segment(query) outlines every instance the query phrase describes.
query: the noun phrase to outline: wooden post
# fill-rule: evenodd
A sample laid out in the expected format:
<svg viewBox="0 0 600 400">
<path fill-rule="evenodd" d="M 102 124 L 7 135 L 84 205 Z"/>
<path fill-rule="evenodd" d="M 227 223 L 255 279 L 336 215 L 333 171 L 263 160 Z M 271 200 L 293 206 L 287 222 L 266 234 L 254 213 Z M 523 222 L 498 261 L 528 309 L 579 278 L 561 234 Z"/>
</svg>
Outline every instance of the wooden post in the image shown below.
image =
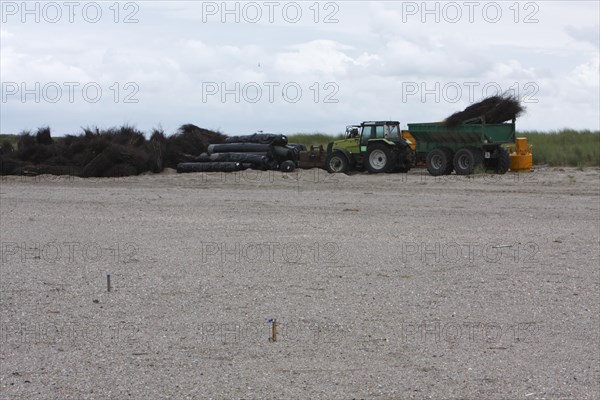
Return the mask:
<svg viewBox="0 0 600 400">
<path fill-rule="evenodd" d="M 273 319 L 272 324 L 272 339 L 271 337 L 272 342 L 276 342 L 277 340 L 277 324 L 276 319 Z"/>
</svg>

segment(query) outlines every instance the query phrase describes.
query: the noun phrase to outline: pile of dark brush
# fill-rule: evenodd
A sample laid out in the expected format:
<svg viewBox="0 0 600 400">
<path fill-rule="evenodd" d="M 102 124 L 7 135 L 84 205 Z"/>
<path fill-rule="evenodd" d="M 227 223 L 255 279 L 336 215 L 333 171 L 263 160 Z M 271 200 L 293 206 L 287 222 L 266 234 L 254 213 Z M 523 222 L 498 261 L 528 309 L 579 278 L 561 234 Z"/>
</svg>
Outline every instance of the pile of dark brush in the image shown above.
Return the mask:
<svg viewBox="0 0 600 400">
<path fill-rule="evenodd" d="M 515 119 L 521 115 L 526 110 L 521 104 L 517 97 L 510 95 L 504 94 L 500 96 L 491 96 L 477 103 L 471 105 L 462 111 L 453 114 L 444 120 L 444 125 L 450 127 L 454 127 L 464 123 L 474 122 L 479 123 L 483 122 L 491 124 L 497 123 L 501 123 Z"/>
<path fill-rule="evenodd" d="M 247 169 L 292 171 L 296 168 L 300 151 L 305 150 L 304 145 L 294 144 L 289 144 L 286 135 L 256 133 L 251 135 L 228 137 L 223 144 L 212 144 L 208 146 L 207 151 L 200 154 L 191 162 L 180 163 L 177 167 L 177 172 L 212 172 L 216 171 L 223 172 L 235 171 Z"/>
<path fill-rule="evenodd" d="M 52 138 L 49 127 L 39 128 L 36 134 L 25 132 L 20 135 L 16 150 L 6 139 L 0 146 L 0 174 L 5 175 L 37 175 L 41 174 L 70 175 L 85 177 L 114 177 L 134 175 L 149 171 L 157 173 L 166 168 L 175 168 L 179 162 L 193 160 L 196 154 L 206 151 L 210 144 L 224 143 L 226 136 L 220 133 L 200 128 L 191 124 L 181 126 L 175 134 L 167 138 L 162 130 L 153 130 L 148 140 L 144 133 L 128 126 L 103 130 L 85 128 L 82 134 Z"/>
</svg>

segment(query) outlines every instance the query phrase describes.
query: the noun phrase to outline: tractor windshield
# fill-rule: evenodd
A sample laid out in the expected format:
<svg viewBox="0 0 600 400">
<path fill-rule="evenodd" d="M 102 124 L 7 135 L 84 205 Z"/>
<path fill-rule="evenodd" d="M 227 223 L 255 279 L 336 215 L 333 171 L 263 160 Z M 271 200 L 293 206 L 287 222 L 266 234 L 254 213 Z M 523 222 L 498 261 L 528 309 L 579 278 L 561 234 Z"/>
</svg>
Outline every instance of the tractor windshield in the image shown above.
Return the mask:
<svg viewBox="0 0 600 400">
<path fill-rule="evenodd" d="M 398 139 L 402 136 L 400 136 L 399 126 L 397 125 L 386 125 L 386 137 L 393 140 L 394 139 Z"/>
</svg>

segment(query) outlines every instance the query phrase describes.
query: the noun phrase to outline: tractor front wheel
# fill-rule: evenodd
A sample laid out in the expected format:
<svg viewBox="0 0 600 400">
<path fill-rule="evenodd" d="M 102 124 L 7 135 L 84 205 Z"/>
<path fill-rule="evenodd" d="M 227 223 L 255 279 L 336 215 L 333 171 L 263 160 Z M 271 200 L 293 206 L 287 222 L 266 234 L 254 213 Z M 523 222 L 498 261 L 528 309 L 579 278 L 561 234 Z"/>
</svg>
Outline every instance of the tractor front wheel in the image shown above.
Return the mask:
<svg viewBox="0 0 600 400">
<path fill-rule="evenodd" d="M 326 168 L 329 173 L 344 173 L 348 172 L 349 168 L 349 161 L 343 153 L 339 152 L 333 152 L 328 155 L 326 161 Z"/>
</svg>

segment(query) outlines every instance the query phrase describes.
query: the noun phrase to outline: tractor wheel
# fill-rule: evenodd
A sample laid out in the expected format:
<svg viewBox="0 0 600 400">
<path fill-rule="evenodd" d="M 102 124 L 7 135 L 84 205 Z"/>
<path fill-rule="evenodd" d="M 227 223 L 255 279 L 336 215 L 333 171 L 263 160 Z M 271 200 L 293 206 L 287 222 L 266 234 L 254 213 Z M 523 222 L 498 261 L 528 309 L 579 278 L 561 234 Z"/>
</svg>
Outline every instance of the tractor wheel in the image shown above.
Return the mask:
<svg viewBox="0 0 600 400">
<path fill-rule="evenodd" d="M 428 153 L 426 159 L 426 163 L 427 169 L 430 174 L 434 176 L 449 175 L 452 171 L 453 167 L 452 162 L 452 153 L 450 149 L 444 148 L 435 148 Z"/>
<path fill-rule="evenodd" d="M 474 173 L 476 167 L 482 164 L 483 160 L 483 156 L 482 152 L 478 148 L 472 147 L 466 147 L 468 148 L 463 148 L 457 151 L 453 159 L 454 170 L 456 171 L 457 175 L 470 175 Z"/>
<path fill-rule="evenodd" d="M 453 155 L 454 155 L 453 151 L 448 148 L 441 148 L 441 150 L 445 152 L 446 156 L 446 158 L 448 161 L 446 165 L 445 175 L 449 175 L 452 174 L 453 170 Z"/>
<path fill-rule="evenodd" d="M 348 172 L 349 168 L 349 161 L 346 156 L 342 153 L 338 151 L 339 152 L 333 152 L 328 155 L 326 161 L 326 168 L 329 173 L 344 173 Z"/>
<path fill-rule="evenodd" d="M 396 165 L 393 170 L 393 172 L 407 173 L 415 164 L 416 154 L 409 148 L 407 149 L 399 150 L 397 157 L 397 161 Z"/>
<path fill-rule="evenodd" d="M 367 169 L 370 173 L 374 173 L 391 172 L 396 165 L 396 155 L 389 146 L 382 144 L 373 144 L 369 149 L 367 155 L 366 165 Z"/>
<path fill-rule="evenodd" d="M 397 165 L 394 169 L 394 172 L 407 173 L 410 169 L 416 165 L 416 152 L 414 152 L 409 148 L 399 150 Z"/>
<path fill-rule="evenodd" d="M 491 172 L 500 174 L 504 174 L 508 171 L 510 164 L 510 157 L 506 149 L 500 146 L 498 146 L 495 152 L 497 157 L 493 158 L 487 159 L 484 162 L 486 170 Z"/>
<path fill-rule="evenodd" d="M 497 174 L 504 174 L 509 170 L 510 164 L 510 157 L 508 151 L 503 147 L 499 147 L 498 150 L 498 161 L 496 169 Z"/>
</svg>

